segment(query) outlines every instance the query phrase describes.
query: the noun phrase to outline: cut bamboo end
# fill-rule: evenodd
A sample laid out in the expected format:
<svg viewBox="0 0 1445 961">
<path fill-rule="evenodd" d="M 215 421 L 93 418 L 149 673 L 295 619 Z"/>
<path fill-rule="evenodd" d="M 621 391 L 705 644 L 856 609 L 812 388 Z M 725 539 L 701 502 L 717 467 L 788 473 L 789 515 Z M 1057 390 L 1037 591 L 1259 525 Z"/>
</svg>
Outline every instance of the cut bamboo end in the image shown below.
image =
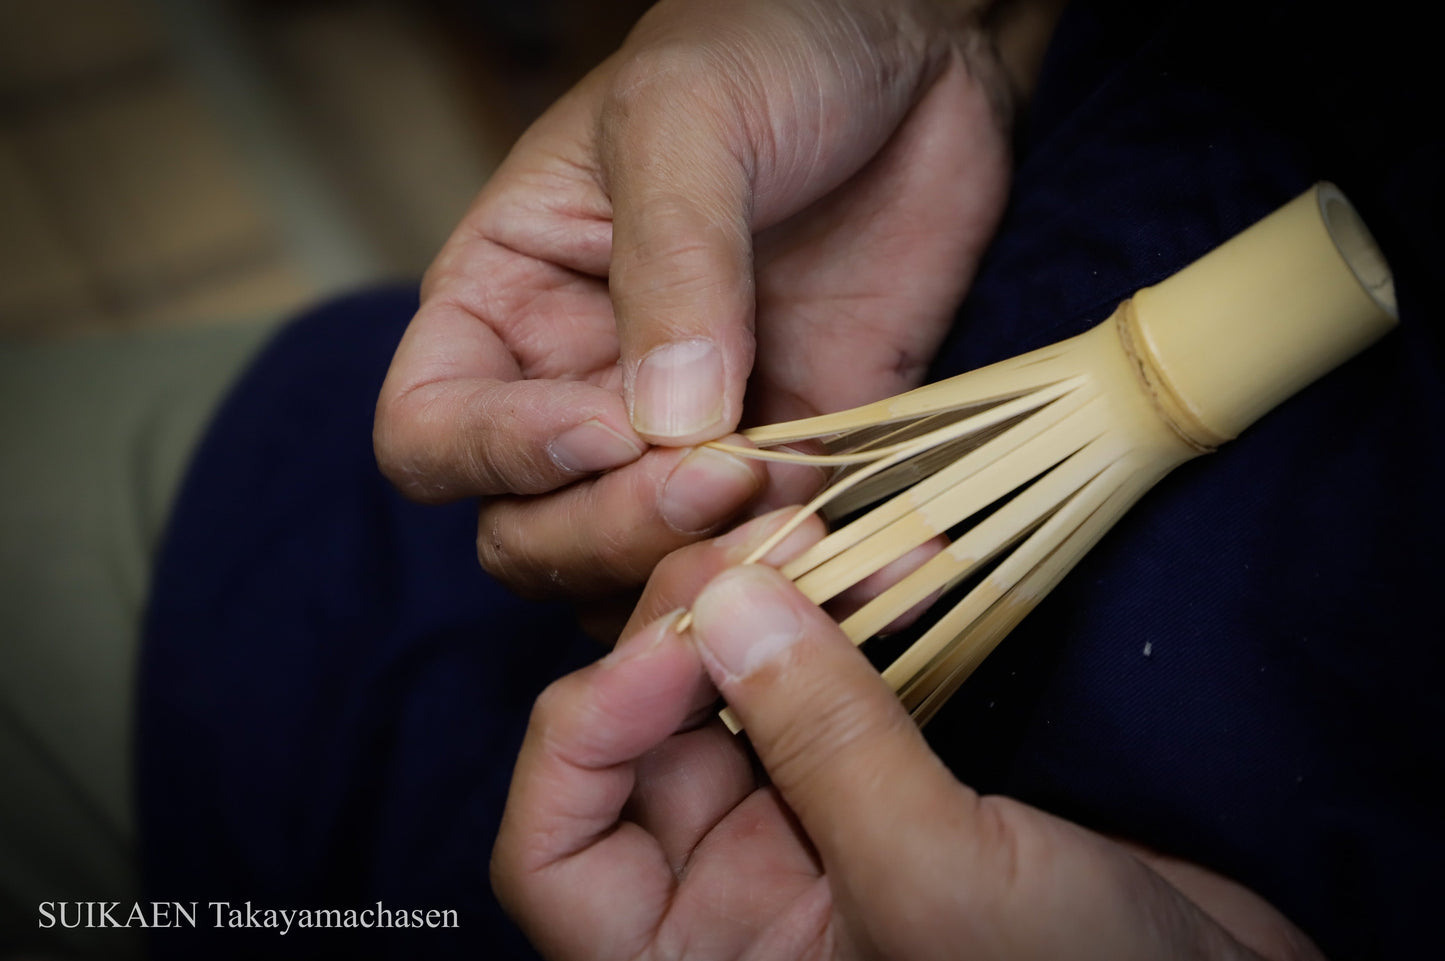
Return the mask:
<svg viewBox="0 0 1445 961">
<path fill-rule="evenodd" d="M 1274 406 L 1375 341 L 1394 326 L 1398 317 L 1390 271 L 1377 244 L 1345 196 L 1333 184 L 1321 183 L 1163 282 L 1140 291 L 1132 298 L 1132 322 L 1138 343 L 1167 406 L 1181 412 L 1189 430 L 1202 429 L 1208 446 L 1233 438 Z"/>
<path fill-rule="evenodd" d="M 786 459 L 836 467 L 834 481 L 746 562 L 755 562 L 809 513 L 848 514 L 851 519 L 782 569 L 810 599 L 821 604 L 934 538 L 946 535 L 951 545 L 844 620 L 843 632 L 859 645 L 912 608 L 973 583 L 882 675 L 921 724 L 927 721 L 996 645 L 1149 488 L 1176 466 L 1229 440 L 1273 406 L 1379 338 L 1396 322 L 1390 270 L 1357 214 L 1335 187 L 1322 183 L 1176 275 L 1126 301 L 1110 319 L 1067 341 L 861 408 L 748 431 L 751 442 L 764 446 L 820 439 L 831 453 L 817 456 L 786 453 Z M 731 445 L 727 450 L 743 456 L 771 456 Z M 740 724 L 729 710 L 722 718 L 736 734 Z"/>
</svg>

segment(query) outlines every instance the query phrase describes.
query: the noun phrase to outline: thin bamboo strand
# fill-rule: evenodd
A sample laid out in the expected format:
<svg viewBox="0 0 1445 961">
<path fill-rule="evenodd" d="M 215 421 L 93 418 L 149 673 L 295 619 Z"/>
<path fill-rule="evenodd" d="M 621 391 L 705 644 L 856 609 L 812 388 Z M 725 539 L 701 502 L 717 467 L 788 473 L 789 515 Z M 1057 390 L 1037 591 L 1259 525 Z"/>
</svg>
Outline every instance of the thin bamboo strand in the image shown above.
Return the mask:
<svg viewBox="0 0 1445 961">
<path fill-rule="evenodd" d="M 1109 452 L 1091 444 L 1080 449 L 926 563 L 863 606 L 843 622 L 843 630 L 858 643 L 882 629 L 902 611 L 961 582 L 1016 541 L 1024 533 L 1037 527 L 1110 467 Z M 801 579 L 797 585 L 810 595 Z"/>
<path fill-rule="evenodd" d="M 893 454 L 912 451 L 915 446 L 906 442 L 901 442 L 891 447 L 839 454 L 815 454 L 786 450 L 751 448 L 719 441 L 710 441 L 705 446 L 727 453 L 756 460 L 800 464 L 819 467 L 864 465 L 874 463 Z"/>
<path fill-rule="evenodd" d="M 940 411 L 905 421 L 859 428 L 833 437 L 826 442 L 828 452 L 837 454 L 865 452 L 890 443 L 915 439 L 947 423 L 955 422 L 981 412 L 994 405 L 987 404 Z"/>
<path fill-rule="evenodd" d="M 751 428 L 743 434 L 760 447 L 771 447 L 803 440 L 844 434 L 850 431 L 960 408 L 1008 401 L 1076 374 L 1077 370 L 1056 365 L 1052 362 L 1068 356 L 1065 341 L 1039 350 L 916 388 L 902 394 L 853 409 L 782 423 Z"/>
<path fill-rule="evenodd" d="M 1058 548 L 1047 556 L 1004 597 L 966 630 L 945 646 L 942 655 L 917 680 L 917 686 L 903 697 L 907 707 L 912 701 L 911 713 L 920 725 L 927 723 L 1001 641 L 1053 588 L 1155 482 L 1158 476 L 1142 477 L 1112 493 L 1105 503 L 1083 520 Z"/>
<path fill-rule="evenodd" d="M 1116 472 L 1105 469 L 1080 489 L 1056 511 L 934 626 L 916 641 L 883 672 L 884 679 L 896 690 L 902 691 L 957 640 L 962 634 L 1067 538 L 1079 521 L 1093 513 L 1111 494 Z"/>
<path fill-rule="evenodd" d="M 1034 415 L 1026 415 L 1011 422 L 1003 423 L 931 449 L 853 488 L 843 495 L 829 502 L 823 513 L 824 518 L 831 521 L 858 513 L 865 508 L 883 501 L 902 490 L 919 484 L 1003 434 L 1015 429 Z"/>
<path fill-rule="evenodd" d="M 818 566 L 794 577 L 800 590 L 819 603 L 933 538 L 943 534 L 1073 456 L 1107 429 L 1107 411 L 1096 404 L 1087 405 L 956 484 L 945 487 L 927 500 L 907 492 L 896 499 L 907 501 L 902 510 L 886 505 L 894 519 Z M 1013 515 L 1007 507 L 1002 510 L 1005 525 Z"/>
<path fill-rule="evenodd" d="M 911 488 L 905 493 L 891 498 L 849 524 L 831 533 L 782 568 L 783 574 L 796 579 L 903 517 L 921 505 L 964 483 L 968 478 L 1000 462 L 1082 408 L 1088 401 L 1081 391 L 1072 390 L 1061 391 L 1056 398 L 1034 412 L 1030 417 Z"/>
<path fill-rule="evenodd" d="M 826 517 L 841 517 L 888 495 L 933 472 L 937 467 L 978 447 L 1010 425 L 1005 421 L 940 445 L 909 460 L 907 469 L 902 465 L 888 473 L 887 477 L 853 489 L 850 493 L 831 501 L 822 513 Z M 876 430 L 864 429 L 825 442 L 828 452 L 841 454 L 864 453 L 892 443 L 915 440 L 942 426 L 959 421 L 978 413 L 991 405 L 929 415 Z M 835 471 L 831 482 L 838 483 L 858 468 L 845 466 Z M 939 460 L 940 452 L 950 455 L 944 460 Z"/>
<path fill-rule="evenodd" d="M 931 434 L 954 437 L 953 433 L 943 434 L 950 426 L 978 417 L 977 426 L 967 428 L 953 440 L 966 440 L 970 434 L 981 433 L 1013 416 L 1020 416 L 1016 413 L 987 416 L 991 411 L 990 407 L 965 417 L 947 418 L 943 413 L 928 416 L 907 424 L 905 429 L 932 424 L 920 430 L 901 429 L 890 432 L 888 436 L 898 435 L 898 440 L 888 445 L 863 445 L 845 450 L 816 453 L 755 447 L 746 447 L 721 441 L 710 441 L 705 446 L 735 455 L 759 460 L 819 466 L 852 467 L 868 464 L 901 453 L 912 455 L 920 450 L 936 450 L 947 442 L 935 440 L 925 443 Z"/>
<path fill-rule="evenodd" d="M 825 441 L 829 454 L 858 454 L 901 441 L 911 441 L 942 425 L 967 418 L 994 405 L 984 405 L 979 408 L 963 408 L 956 410 L 941 410 L 914 418 L 910 421 L 897 421 L 859 428 L 832 436 Z"/>
<path fill-rule="evenodd" d="M 945 425 L 907 445 L 896 445 L 879 453 L 880 459 L 831 485 L 817 495 L 751 553 L 742 563 L 756 563 L 797 528 L 807 517 L 820 511 L 836 498 L 846 493 L 854 486 L 863 484 L 873 476 L 934 447 L 1033 410 L 1035 404 L 1044 404 L 1067 392 L 1062 388 L 1057 388 L 990 409 L 970 418 Z M 746 448 L 736 448 L 738 452 L 746 455 L 752 452 Z"/>
<path fill-rule="evenodd" d="M 1078 407 L 1090 394 L 1087 383 L 1081 379 L 1067 382 L 1068 390 L 1055 397 L 1056 384 L 1039 393 L 1054 399 L 1030 412 L 999 421 L 955 441 L 938 445 L 850 488 L 829 502 L 822 512 L 825 519 L 834 520 L 852 515 L 885 502 L 890 496 L 906 489 L 916 490 L 921 501 L 937 495 L 926 492 L 942 490 L 940 486 L 926 487 L 934 477 L 1005 435 L 1010 435 L 1019 445 L 1056 418 Z M 1044 406 L 1052 408 L 1047 416 L 1043 415 Z M 968 463 L 979 466 L 977 458 Z M 997 452 L 1000 446 L 990 448 Z"/>
</svg>

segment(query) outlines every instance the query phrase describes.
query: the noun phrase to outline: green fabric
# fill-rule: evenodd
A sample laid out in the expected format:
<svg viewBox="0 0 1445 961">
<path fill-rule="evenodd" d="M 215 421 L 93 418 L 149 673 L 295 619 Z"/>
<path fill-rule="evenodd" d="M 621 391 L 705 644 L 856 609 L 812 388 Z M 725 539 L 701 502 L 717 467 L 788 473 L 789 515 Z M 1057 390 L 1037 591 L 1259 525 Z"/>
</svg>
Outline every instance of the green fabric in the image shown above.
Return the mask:
<svg viewBox="0 0 1445 961">
<path fill-rule="evenodd" d="M 0 345 L 0 773 L 0 954 L 13 932 L 36 932 L 38 902 L 49 900 L 131 900 L 136 894 L 131 735 L 135 662 L 151 563 L 189 455 L 224 392 L 277 324 L 269 322 L 180 331 L 158 331 L 61 342 Z M 110 931 L 99 952 L 107 957 L 125 956 L 138 949 Z M 68 948 L 84 952 L 85 931 Z"/>
</svg>

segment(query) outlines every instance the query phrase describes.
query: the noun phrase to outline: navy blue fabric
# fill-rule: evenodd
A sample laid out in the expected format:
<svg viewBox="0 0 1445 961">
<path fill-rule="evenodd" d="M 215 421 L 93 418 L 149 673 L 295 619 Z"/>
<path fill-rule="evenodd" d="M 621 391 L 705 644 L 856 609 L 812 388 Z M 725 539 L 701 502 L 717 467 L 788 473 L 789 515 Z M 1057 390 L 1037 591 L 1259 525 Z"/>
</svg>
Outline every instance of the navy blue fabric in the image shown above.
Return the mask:
<svg viewBox="0 0 1445 961">
<path fill-rule="evenodd" d="M 336 301 L 289 325 L 260 357 L 220 411 L 185 483 L 156 574 L 143 651 L 139 714 L 139 792 L 148 897 L 202 904 L 198 928 L 156 934 L 156 957 L 529 957 L 530 949 L 496 906 L 488 885 L 487 862 L 514 758 L 532 701 L 548 680 L 596 655 L 596 643 L 579 636 L 564 609 L 520 601 L 480 572 L 474 549 L 475 504 L 425 508 L 402 500 L 379 474 L 371 448 L 372 410 L 391 355 L 417 303 L 414 290 L 386 290 Z M 215 928 L 211 900 L 258 908 L 451 909 L 460 913 L 456 930 L 240 932 Z"/>
<path fill-rule="evenodd" d="M 1440 115 L 1420 109 L 1429 60 L 1409 36 L 1419 18 L 1401 5 L 1373 4 L 1368 18 L 1331 22 L 1311 4 L 1133 4 L 1098 2 L 1072 6 L 1050 55 L 1007 218 L 935 372 L 943 377 L 1084 331 L 1138 288 L 1167 276 L 1320 179 L 1335 180 L 1363 212 L 1395 269 L 1401 327 L 1360 357 L 1296 396 L 1217 453 L 1190 463 L 1160 483 L 1007 640 L 928 729 L 934 745 L 965 781 L 1207 865 L 1249 884 L 1312 934 L 1332 958 L 1418 957 L 1433 940 L 1429 919 L 1445 849 L 1439 783 L 1445 760 L 1438 737 L 1445 715 L 1435 682 L 1442 667 L 1438 601 L 1445 481 L 1445 353 L 1442 348 L 1445 164 Z M 1125 58 L 1116 47 L 1128 31 L 1143 42 Z"/>
<path fill-rule="evenodd" d="M 967 781 L 1218 869 L 1261 892 L 1341 959 L 1414 955 L 1433 940 L 1427 903 L 1445 847 L 1439 822 L 1442 717 L 1436 592 L 1445 515 L 1437 502 L 1445 473 L 1441 332 L 1445 155 L 1407 5 L 1372 4 L 1369 18 L 1333 23 L 1306 3 L 1142 3 L 1078 0 L 1066 15 L 1026 128 L 1012 206 L 936 370 L 940 377 L 1080 332 L 1139 287 L 1163 278 L 1322 177 L 1340 183 L 1377 233 L 1397 274 L 1403 322 L 1385 341 L 1271 413 L 1237 441 L 1164 479 L 997 651 L 928 729 L 937 749 Z M 487 892 L 485 863 L 516 745 L 537 689 L 593 653 L 561 609 L 517 601 L 476 570 L 472 505 L 424 509 L 399 500 L 371 463 L 370 411 L 392 349 L 415 304 L 411 292 L 383 292 L 327 306 L 284 331 L 235 392 L 215 423 L 186 484 L 156 578 L 143 662 L 140 723 L 140 800 L 150 891 L 157 898 L 290 906 L 457 907 L 465 923 L 442 938 L 397 931 L 346 941 L 342 934 L 223 942 L 237 954 L 527 957 Z M 223 946 L 164 937 L 160 956 L 221 956 Z"/>
</svg>

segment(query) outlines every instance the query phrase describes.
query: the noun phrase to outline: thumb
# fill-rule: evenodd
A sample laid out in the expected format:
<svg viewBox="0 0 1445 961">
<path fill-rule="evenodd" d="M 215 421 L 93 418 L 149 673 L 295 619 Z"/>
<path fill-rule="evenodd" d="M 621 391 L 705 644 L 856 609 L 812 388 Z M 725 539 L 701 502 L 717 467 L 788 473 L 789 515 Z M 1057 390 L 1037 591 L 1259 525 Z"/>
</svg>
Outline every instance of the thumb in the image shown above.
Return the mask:
<svg viewBox="0 0 1445 961">
<path fill-rule="evenodd" d="M 816 847 L 828 871 L 855 878 L 887 878 L 912 842 L 930 836 L 929 826 L 947 809 L 955 820 L 971 809 L 977 797 L 953 778 L 925 742 L 919 730 L 875 670 L 830 618 L 779 573 L 763 565 L 747 565 L 722 572 L 698 597 L 693 606 L 692 634 L 715 685 L 741 720 L 766 771 Z"/>
<path fill-rule="evenodd" d="M 754 300 L 749 179 L 722 116 L 707 107 L 705 91 L 689 98 L 686 84 L 663 89 L 651 74 L 618 85 L 627 92 L 625 106 L 613 108 L 605 136 L 604 165 L 613 212 L 613 237 L 609 284 L 619 335 L 625 390 L 634 430 L 650 442 L 674 446 L 705 442 L 730 432 L 740 420 L 744 386 L 752 365 Z"/>
</svg>

